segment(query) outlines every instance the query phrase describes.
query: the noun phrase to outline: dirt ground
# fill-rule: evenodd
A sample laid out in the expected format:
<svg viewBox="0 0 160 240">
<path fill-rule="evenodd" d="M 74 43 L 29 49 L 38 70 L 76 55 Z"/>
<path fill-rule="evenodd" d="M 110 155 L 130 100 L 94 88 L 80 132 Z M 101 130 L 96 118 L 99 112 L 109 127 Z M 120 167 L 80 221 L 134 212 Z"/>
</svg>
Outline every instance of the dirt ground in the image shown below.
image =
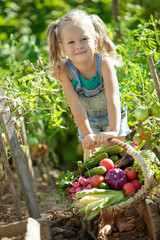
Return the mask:
<svg viewBox="0 0 160 240">
<path fill-rule="evenodd" d="M 49 185 L 41 179 L 39 178 L 36 179 L 37 185 L 37 190 L 39 206 L 41 217 L 45 217 L 48 219 L 51 233 L 51 239 L 58 240 L 85 240 L 96 239 L 88 233 L 87 229 L 93 234 L 97 237 L 98 229 L 98 225 L 99 219 L 95 219 L 91 222 L 87 223 L 87 228 L 86 226 L 83 220 L 83 215 L 79 215 L 72 212 L 70 208 L 70 202 L 66 200 L 62 203 L 58 204 L 55 202 L 60 198 L 57 192 L 57 187 L 55 183 L 55 177 L 53 177 L 51 185 Z M 131 231 L 123 233 L 119 233 L 115 228 L 112 235 L 107 238 L 102 239 L 117 240 L 127 240 L 131 239 L 142 240 L 151 240 L 151 239 L 148 233 L 147 228 L 143 220 L 144 219 L 140 219 L 137 209 L 132 209 L 124 214 L 127 220 L 134 218 L 135 220 L 135 229 Z M 6 192 L 2 197 L 0 201 L 0 226 L 2 226 L 11 223 L 17 222 L 17 219 L 12 200 L 10 193 L 6 191 Z M 23 198 L 20 202 L 21 209 L 23 217 L 23 220 L 28 218 L 28 215 L 26 205 Z M 0 240 L 12 239 L 16 240 L 25 238 L 3 238 Z"/>
</svg>

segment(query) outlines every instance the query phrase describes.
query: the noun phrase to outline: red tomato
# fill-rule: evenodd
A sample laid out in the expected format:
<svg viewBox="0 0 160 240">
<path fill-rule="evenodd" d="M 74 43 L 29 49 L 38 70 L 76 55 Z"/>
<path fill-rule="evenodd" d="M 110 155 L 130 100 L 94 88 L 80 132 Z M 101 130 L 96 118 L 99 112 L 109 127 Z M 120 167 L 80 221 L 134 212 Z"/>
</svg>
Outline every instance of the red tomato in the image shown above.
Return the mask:
<svg viewBox="0 0 160 240">
<path fill-rule="evenodd" d="M 134 195 L 134 194 L 136 190 L 134 185 L 130 182 L 126 183 L 123 185 L 124 192 L 125 190 L 125 195 L 128 196 L 129 194 Z"/>
<path fill-rule="evenodd" d="M 47 153 L 48 149 L 47 145 L 43 144 L 39 144 L 37 148 L 37 152 L 39 155 L 39 156 Z"/>
<path fill-rule="evenodd" d="M 99 166 L 104 166 L 106 169 L 108 171 L 113 168 L 114 168 L 114 163 L 111 159 L 107 158 L 103 159 L 102 159 L 99 164 Z"/>
<path fill-rule="evenodd" d="M 124 171 L 126 172 L 126 175 L 128 180 L 132 180 L 136 178 L 137 177 L 137 173 L 134 168 L 135 167 L 129 166 L 131 167 L 127 167 Z"/>
<path fill-rule="evenodd" d="M 135 187 L 136 192 L 137 191 L 141 188 L 142 184 L 140 183 L 139 179 L 135 179 L 131 180 L 131 182 Z"/>
<path fill-rule="evenodd" d="M 147 140 L 146 139 L 148 135 L 152 136 L 152 132 L 145 126 L 144 127 L 140 127 L 138 131 L 141 139 L 143 140 Z"/>
<path fill-rule="evenodd" d="M 152 133 L 153 132 L 146 132 L 148 133 L 141 132 L 140 138 L 143 140 L 147 140 L 146 139 L 149 134 L 151 137 Z"/>
<path fill-rule="evenodd" d="M 103 175 L 95 175 L 91 177 L 91 183 L 93 187 L 99 187 L 100 185 L 105 179 Z"/>
</svg>

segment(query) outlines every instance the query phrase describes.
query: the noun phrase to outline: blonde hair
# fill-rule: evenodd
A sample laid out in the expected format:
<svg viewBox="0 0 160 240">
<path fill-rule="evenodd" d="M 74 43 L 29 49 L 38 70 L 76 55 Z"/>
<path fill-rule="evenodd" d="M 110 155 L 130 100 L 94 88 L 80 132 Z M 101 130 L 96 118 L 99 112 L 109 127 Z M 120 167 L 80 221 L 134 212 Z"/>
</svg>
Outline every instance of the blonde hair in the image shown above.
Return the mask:
<svg viewBox="0 0 160 240">
<path fill-rule="evenodd" d="M 105 25 L 98 15 L 94 14 L 88 15 L 85 11 L 79 10 L 73 10 L 71 11 L 49 25 L 47 31 L 47 40 L 50 50 L 50 60 L 53 66 L 53 76 L 57 77 L 62 70 L 66 61 L 66 58 L 58 45 L 61 40 L 61 31 L 62 29 L 66 24 L 75 23 L 79 24 L 79 22 L 85 21 L 85 24 L 87 24 L 89 28 L 89 29 L 93 35 L 98 37 L 97 50 L 100 54 L 106 55 L 114 59 L 116 56 L 116 50 L 115 46 L 111 40 L 110 39 Z"/>
</svg>

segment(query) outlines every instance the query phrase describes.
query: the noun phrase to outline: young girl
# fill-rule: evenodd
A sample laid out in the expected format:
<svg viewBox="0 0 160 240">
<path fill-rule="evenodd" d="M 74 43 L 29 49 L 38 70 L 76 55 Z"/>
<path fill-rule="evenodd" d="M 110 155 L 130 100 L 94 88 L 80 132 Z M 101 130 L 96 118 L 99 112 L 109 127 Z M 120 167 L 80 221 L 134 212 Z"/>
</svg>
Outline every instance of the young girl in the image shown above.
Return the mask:
<svg viewBox="0 0 160 240">
<path fill-rule="evenodd" d="M 108 145 L 107 141 L 109 138 L 116 137 L 123 141 L 125 140 L 125 136 L 131 132 L 127 124 L 127 119 L 126 104 L 121 108 L 119 89 L 116 73 L 114 67 L 114 65 L 116 54 L 115 46 L 109 38 L 105 25 L 101 19 L 96 14 L 89 15 L 85 12 L 80 10 L 73 10 L 56 21 L 50 24 L 47 31 L 47 38 L 50 49 L 50 59 L 53 66 L 53 76 L 60 80 L 62 87 L 67 98 L 76 123 L 78 127 L 79 139 L 81 141 L 83 149 L 87 149 L 94 150 L 96 146 L 103 144 Z M 115 222 L 119 232 L 131 230 L 135 226 L 130 222 L 126 222 L 122 216 L 115 217 L 104 214 L 102 216 L 102 227 L 99 232 L 99 236 L 107 235 L 111 234 Z"/>
</svg>

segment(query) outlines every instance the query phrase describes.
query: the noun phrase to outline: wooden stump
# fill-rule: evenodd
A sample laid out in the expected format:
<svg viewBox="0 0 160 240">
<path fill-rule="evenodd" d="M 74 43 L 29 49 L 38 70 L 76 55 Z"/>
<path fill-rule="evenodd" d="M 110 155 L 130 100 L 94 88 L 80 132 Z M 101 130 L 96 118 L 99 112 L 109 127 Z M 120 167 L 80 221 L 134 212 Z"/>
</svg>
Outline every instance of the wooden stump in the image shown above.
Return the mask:
<svg viewBox="0 0 160 240">
<path fill-rule="evenodd" d="M 21 184 L 29 214 L 32 218 L 38 219 L 40 218 L 40 214 L 39 210 L 38 203 L 37 195 L 32 185 L 30 176 L 27 168 L 22 150 L 17 136 L 16 130 L 14 126 L 12 117 L 10 112 L 10 108 L 7 104 L 7 102 L 6 97 L 2 88 L 1 83 L 0 86 L 0 119 L 9 147 L 9 149 L 14 160 L 15 165 L 16 169 L 19 179 L 20 184 Z"/>
<path fill-rule="evenodd" d="M 140 203 L 138 207 L 138 211 L 140 216 L 144 221 L 147 226 L 148 231 L 152 239 L 153 240 L 160 240 L 160 215 L 159 210 L 157 204 L 156 204 L 151 200 L 147 198 L 142 202 Z"/>
<path fill-rule="evenodd" d="M 51 240 L 51 235 L 49 225 L 49 223 L 47 219 L 38 219 L 28 218 L 28 220 L 20 221 L 22 222 L 17 222 L 3 226 L 0 227 L 0 240 L 2 237 L 6 237 L 10 238 L 15 237 L 22 236 L 24 240 Z"/>
</svg>

